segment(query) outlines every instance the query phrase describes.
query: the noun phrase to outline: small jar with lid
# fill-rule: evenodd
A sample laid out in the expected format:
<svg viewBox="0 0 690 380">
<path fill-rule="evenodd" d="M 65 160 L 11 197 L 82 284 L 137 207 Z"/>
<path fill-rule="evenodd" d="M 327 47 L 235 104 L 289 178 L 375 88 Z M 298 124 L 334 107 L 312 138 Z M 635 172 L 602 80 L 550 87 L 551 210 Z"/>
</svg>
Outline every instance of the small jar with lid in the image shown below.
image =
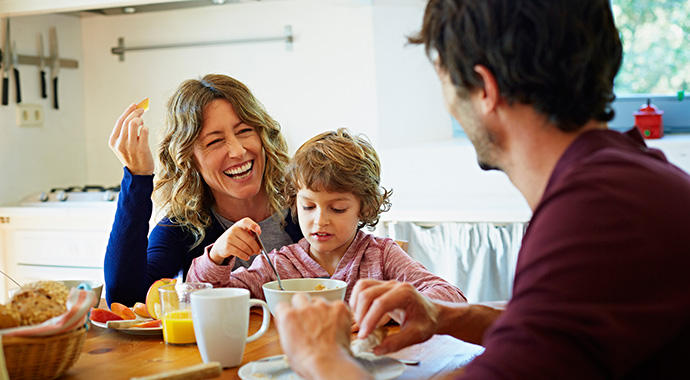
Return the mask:
<svg viewBox="0 0 690 380">
<path fill-rule="evenodd" d="M 635 121 L 635 125 L 643 136 L 648 139 L 657 139 L 663 137 L 663 123 L 662 116 L 664 112 L 658 109 L 655 105 L 651 104 L 650 99 L 647 99 L 647 103 L 643 104 L 639 110 L 634 112 Z"/>
</svg>

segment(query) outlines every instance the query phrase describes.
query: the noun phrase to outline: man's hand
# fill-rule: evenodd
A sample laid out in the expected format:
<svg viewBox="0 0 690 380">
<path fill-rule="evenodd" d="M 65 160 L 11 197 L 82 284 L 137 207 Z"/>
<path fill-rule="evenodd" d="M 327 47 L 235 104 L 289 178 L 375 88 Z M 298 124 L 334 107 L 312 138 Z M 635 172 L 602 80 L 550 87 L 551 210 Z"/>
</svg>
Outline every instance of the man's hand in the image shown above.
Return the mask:
<svg viewBox="0 0 690 380">
<path fill-rule="evenodd" d="M 350 304 L 354 313 L 354 317 L 360 327 L 358 338 L 364 338 L 376 328 L 379 322 L 387 313 L 402 326 L 399 333 L 388 336 L 373 352 L 377 355 L 381 355 L 401 349 L 410 345 L 426 341 L 438 332 L 438 306 L 419 292 L 411 284 L 394 281 L 384 281 L 369 279 L 361 279 L 356 284 L 350 299 Z"/>
<path fill-rule="evenodd" d="M 279 333 L 282 350 L 286 353 L 292 369 L 306 379 L 318 379 L 333 378 L 335 373 L 338 379 L 369 379 L 370 375 L 358 365 L 349 353 L 351 317 L 347 306 L 342 302 L 326 302 L 321 297 L 312 301 L 308 295 L 296 294 L 292 299 L 292 307 L 286 303 L 279 304 L 276 309 L 276 325 Z"/>
</svg>

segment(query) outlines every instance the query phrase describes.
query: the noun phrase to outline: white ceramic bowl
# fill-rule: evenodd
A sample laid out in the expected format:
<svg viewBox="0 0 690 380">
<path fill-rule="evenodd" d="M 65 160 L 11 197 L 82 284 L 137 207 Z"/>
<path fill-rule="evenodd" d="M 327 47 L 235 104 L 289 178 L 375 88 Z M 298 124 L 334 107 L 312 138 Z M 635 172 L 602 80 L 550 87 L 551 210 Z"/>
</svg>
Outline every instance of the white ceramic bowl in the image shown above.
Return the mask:
<svg viewBox="0 0 690 380">
<path fill-rule="evenodd" d="M 86 280 L 61 280 L 66 286 L 69 289 L 78 287 L 81 283 L 87 284 L 94 291 L 96 295 L 96 299 L 94 307 L 98 307 L 101 299 L 103 287 L 103 283 L 98 281 Z"/>
<path fill-rule="evenodd" d="M 322 297 L 330 301 L 344 300 L 347 287 L 347 283 L 340 280 L 316 278 L 298 278 L 294 279 L 286 279 L 281 281 L 285 291 L 280 289 L 277 281 L 268 282 L 263 285 L 264 296 L 271 312 L 275 317 L 275 309 L 278 303 L 282 302 L 286 302 L 290 303 L 293 296 L 298 293 L 304 293 L 308 294 L 312 297 Z M 315 290 L 318 285 L 325 287 L 323 290 Z"/>
<path fill-rule="evenodd" d="M 94 307 L 97 307 L 100 302 L 103 288 L 103 283 L 98 281 L 86 280 L 56 280 L 63 283 L 69 289 L 78 287 L 82 283 L 89 285 L 96 295 Z M 19 288 L 13 288 L 8 291 L 10 299 L 14 294 L 15 292 L 19 290 Z"/>
</svg>

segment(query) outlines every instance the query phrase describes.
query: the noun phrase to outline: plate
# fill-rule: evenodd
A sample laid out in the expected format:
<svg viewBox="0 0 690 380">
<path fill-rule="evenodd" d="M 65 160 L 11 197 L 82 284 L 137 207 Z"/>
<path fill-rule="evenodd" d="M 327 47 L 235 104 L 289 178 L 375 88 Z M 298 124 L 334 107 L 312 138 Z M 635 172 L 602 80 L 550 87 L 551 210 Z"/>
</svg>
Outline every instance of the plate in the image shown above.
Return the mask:
<svg viewBox="0 0 690 380">
<path fill-rule="evenodd" d="M 291 369 L 285 355 L 278 355 L 269 357 L 245 364 L 239 369 L 238 374 L 242 380 L 263 380 L 267 379 L 284 380 L 304 380 Z M 356 360 L 377 380 L 390 380 L 399 377 L 405 370 L 405 365 L 395 359 L 385 356 L 379 356 L 369 353 L 363 353 L 356 356 Z"/>
<path fill-rule="evenodd" d="M 158 335 L 162 334 L 162 327 L 143 328 L 137 327 L 130 327 L 126 328 L 113 328 L 116 330 L 125 333 L 135 335 Z M 106 323 L 91 320 L 92 324 L 98 327 L 106 329 L 108 328 Z M 147 320 L 142 320 L 143 322 Z"/>
<path fill-rule="evenodd" d="M 112 328 L 121 332 L 133 335 L 162 335 L 162 327 L 152 327 L 148 328 L 134 327 L 129 327 L 125 328 Z M 105 329 L 109 328 L 106 323 L 90 320 L 93 325 Z M 139 320 L 143 323 L 152 319 L 142 318 L 137 317 L 137 320 Z"/>
</svg>

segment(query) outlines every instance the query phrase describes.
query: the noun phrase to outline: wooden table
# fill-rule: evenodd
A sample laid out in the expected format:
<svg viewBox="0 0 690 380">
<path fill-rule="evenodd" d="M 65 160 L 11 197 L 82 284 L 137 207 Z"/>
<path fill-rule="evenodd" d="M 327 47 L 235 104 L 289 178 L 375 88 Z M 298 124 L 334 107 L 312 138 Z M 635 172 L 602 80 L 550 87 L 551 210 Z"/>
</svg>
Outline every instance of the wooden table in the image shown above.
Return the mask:
<svg viewBox="0 0 690 380">
<path fill-rule="evenodd" d="M 127 334 L 116 330 L 104 329 L 91 325 L 80 357 L 76 363 L 61 379 L 129 379 L 133 377 L 150 375 L 203 363 L 196 345 L 186 346 L 170 346 L 165 344 L 161 335 L 145 336 Z M 447 336 L 436 336 L 426 342 L 407 348 L 389 356 L 396 358 L 420 360 L 419 365 L 407 366 L 405 372 L 397 379 L 450 379 L 461 372 L 461 368 L 482 351 L 481 347 L 460 341 Z M 272 319 L 270 329 L 260 338 L 247 344 L 241 365 L 265 357 L 282 354 L 277 331 Z M 261 311 L 252 309 L 249 332 L 257 331 L 261 324 Z M 240 367 L 224 369 L 220 379 L 240 379 L 237 373 Z M 398 331 L 398 326 L 388 326 L 391 334 Z"/>
</svg>

